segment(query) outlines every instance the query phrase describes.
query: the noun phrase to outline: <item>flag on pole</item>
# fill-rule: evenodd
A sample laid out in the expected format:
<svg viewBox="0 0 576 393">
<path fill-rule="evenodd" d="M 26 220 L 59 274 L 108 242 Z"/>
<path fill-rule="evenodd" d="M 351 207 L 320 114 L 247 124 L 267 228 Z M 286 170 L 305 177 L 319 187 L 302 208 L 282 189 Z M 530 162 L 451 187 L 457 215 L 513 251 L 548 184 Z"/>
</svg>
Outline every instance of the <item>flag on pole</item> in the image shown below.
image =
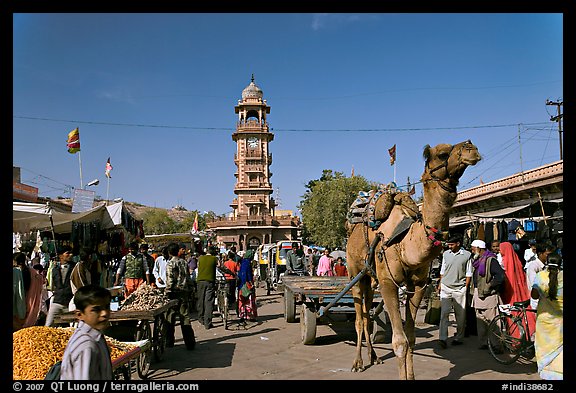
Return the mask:
<svg viewBox="0 0 576 393">
<path fill-rule="evenodd" d="M 198 233 L 198 212 L 196 212 L 196 214 L 195 219 L 193 224 L 192 233 L 194 234 Z"/>
<path fill-rule="evenodd" d="M 79 129 L 77 128 L 73 130 L 68 134 L 67 144 L 68 150 L 69 153 L 74 154 L 80 150 Z"/>
<path fill-rule="evenodd" d="M 390 165 L 393 165 L 396 159 L 396 143 L 392 148 L 388 149 L 388 150 L 390 157 Z"/>
<path fill-rule="evenodd" d="M 409 192 L 409 195 L 415 195 L 415 185 L 413 185 Z"/>
<path fill-rule="evenodd" d="M 113 168 L 110 162 L 110 157 L 109 157 L 106 164 L 105 175 L 109 178 L 111 178 L 110 172 Z"/>
</svg>

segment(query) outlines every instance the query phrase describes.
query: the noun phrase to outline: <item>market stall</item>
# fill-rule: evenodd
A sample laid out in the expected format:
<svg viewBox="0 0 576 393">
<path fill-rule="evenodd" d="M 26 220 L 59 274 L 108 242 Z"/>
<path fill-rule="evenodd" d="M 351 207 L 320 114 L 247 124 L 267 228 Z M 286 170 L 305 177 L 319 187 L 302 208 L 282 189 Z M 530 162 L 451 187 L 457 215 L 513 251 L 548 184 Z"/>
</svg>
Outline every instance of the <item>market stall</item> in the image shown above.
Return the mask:
<svg viewBox="0 0 576 393">
<path fill-rule="evenodd" d="M 55 327 L 33 326 L 13 332 L 13 380 L 42 380 L 53 365 L 62 360 L 66 346 L 75 329 L 74 327 Z M 134 342 L 123 342 L 108 336 L 104 336 L 110 349 L 112 366 L 115 378 L 130 379 L 128 371 L 132 360 L 149 350 L 151 341 L 145 339 Z"/>
<path fill-rule="evenodd" d="M 161 361 L 165 351 L 168 324 L 172 318 L 173 308 L 178 305 L 178 300 L 168 300 L 163 292 L 148 285 L 142 285 L 121 303 L 117 311 L 111 311 L 110 319 L 110 326 L 104 331 L 105 335 L 112 337 L 119 341 L 138 342 L 146 339 L 149 343 L 149 347 L 139 353 L 135 360 L 136 371 L 141 379 L 147 378 L 152 357 L 157 361 Z M 55 318 L 55 324 L 68 324 L 76 322 L 76 318 L 73 312 L 67 312 Z"/>
</svg>

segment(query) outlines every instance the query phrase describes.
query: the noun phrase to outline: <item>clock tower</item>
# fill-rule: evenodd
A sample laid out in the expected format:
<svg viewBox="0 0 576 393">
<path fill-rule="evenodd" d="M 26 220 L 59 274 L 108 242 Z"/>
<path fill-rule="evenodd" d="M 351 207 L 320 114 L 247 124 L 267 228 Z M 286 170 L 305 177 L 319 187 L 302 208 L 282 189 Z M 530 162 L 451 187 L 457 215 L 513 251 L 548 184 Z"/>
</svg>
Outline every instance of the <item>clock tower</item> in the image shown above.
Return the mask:
<svg viewBox="0 0 576 393">
<path fill-rule="evenodd" d="M 231 205 L 234 217 L 247 217 L 248 222 L 261 221 L 264 215 L 273 215 L 274 202 L 271 196 L 273 190 L 270 181 L 271 176 L 270 167 L 272 160 L 272 156 L 269 152 L 269 143 L 274 139 L 274 135 L 270 132 L 266 117 L 270 112 L 270 107 L 263 98 L 263 91 L 255 84 L 253 74 L 251 82 L 242 92 L 242 98 L 235 107 L 235 112 L 238 116 L 236 131 L 232 136 L 233 141 L 238 145 L 234 160 L 237 170 L 235 174 L 236 180 L 234 192 L 237 196 Z"/>
<path fill-rule="evenodd" d="M 236 166 L 234 191 L 235 197 L 230 205 L 232 212 L 207 223 L 209 229 L 215 233 L 217 245 L 227 249 L 233 245 L 237 247 L 237 251 L 245 251 L 249 249 L 256 249 L 259 245 L 275 243 L 279 241 L 298 239 L 301 227 L 300 219 L 289 211 L 277 210 L 275 201 L 271 196 L 273 191 L 270 168 L 272 161 L 272 155 L 269 150 L 269 144 L 275 137 L 270 131 L 267 116 L 270 112 L 270 107 L 263 98 L 263 91 L 255 84 L 253 74 L 250 84 L 242 91 L 242 95 L 234 109 L 238 117 L 235 131 L 232 135 L 232 139 L 236 144 L 236 152 L 233 157 Z"/>
</svg>

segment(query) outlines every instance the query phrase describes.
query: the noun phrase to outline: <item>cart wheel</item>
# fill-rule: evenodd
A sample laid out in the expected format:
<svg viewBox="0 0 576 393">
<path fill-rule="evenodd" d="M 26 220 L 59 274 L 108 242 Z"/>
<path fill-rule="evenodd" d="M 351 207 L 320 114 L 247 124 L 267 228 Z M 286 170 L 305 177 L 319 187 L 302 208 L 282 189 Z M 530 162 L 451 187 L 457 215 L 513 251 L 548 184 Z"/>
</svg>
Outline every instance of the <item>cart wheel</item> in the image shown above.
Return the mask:
<svg viewBox="0 0 576 393">
<path fill-rule="evenodd" d="M 284 314 L 286 322 L 290 323 L 294 323 L 296 320 L 296 308 L 295 299 L 293 293 L 287 288 L 284 289 L 284 294 L 285 312 Z"/>
<path fill-rule="evenodd" d="M 140 354 L 136 360 L 136 365 L 138 376 L 142 379 L 147 379 L 150 367 L 151 359 L 151 353 L 150 349 Z M 147 320 L 141 320 L 138 324 L 136 335 L 136 340 L 138 341 L 146 339 L 151 340 L 152 336 L 150 325 Z"/>
<path fill-rule="evenodd" d="M 131 380 L 131 372 L 130 361 L 129 363 L 119 367 L 113 371 L 113 379 L 116 380 Z"/>
<path fill-rule="evenodd" d="M 303 304 L 300 311 L 300 319 L 301 337 L 303 345 L 309 345 L 314 344 L 316 336 L 316 332 L 317 320 L 316 313 L 307 306 L 308 305 Z"/>
<path fill-rule="evenodd" d="M 155 318 L 154 327 L 154 336 L 153 349 L 154 357 L 155 361 L 161 361 L 165 352 L 167 336 L 168 322 L 163 314 L 161 314 Z"/>
</svg>

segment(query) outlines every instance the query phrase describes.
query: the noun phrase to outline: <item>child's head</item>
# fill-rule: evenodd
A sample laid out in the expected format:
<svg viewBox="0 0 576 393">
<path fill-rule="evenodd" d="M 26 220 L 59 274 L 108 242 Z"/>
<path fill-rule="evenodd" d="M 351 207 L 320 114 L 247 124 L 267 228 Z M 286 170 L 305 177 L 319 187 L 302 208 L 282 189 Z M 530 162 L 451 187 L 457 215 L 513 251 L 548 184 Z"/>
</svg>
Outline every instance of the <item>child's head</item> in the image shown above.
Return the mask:
<svg viewBox="0 0 576 393">
<path fill-rule="evenodd" d="M 109 290 L 97 285 L 89 284 L 78 289 L 74 297 L 74 303 L 76 307 L 75 313 L 77 318 L 93 328 L 101 331 L 109 326 L 111 294 Z"/>
</svg>

